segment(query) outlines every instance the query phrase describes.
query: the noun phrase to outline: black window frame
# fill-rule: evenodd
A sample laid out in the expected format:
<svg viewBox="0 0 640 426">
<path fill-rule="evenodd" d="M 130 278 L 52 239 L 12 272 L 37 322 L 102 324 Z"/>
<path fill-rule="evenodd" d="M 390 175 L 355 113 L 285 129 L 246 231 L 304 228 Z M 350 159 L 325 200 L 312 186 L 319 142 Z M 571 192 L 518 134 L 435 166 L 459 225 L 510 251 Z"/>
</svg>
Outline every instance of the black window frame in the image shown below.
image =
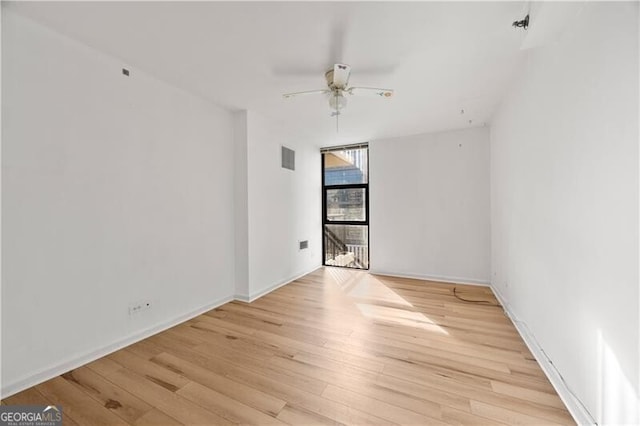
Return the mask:
<svg viewBox="0 0 640 426">
<path fill-rule="evenodd" d="M 368 183 L 364 184 L 342 184 L 325 186 L 323 183 L 323 224 L 346 225 L 369 225 L 369 211 L 368 207 L 369 201 L 369 192 Z M 328 220 L 326 206 L 327 208 L 327 192 L 331 190 L 335 190 L 338 189 L 365 189 L 365 195 L 364 193 L 365 201 L 364 205 L 365 213 L 365 220 Z M 323 182 L 324 180 L 324 167 L 323 169 Z"/>
<path fill-rule="evenodd" d="M 350 269 L 369 270 L 370 266 L 370 217 L 369 206 L 370 202 L 369 193 L 369 148 L 368 144 L 358 144 L 351 146 L 346 146 L 321 152 L 322 194 L 322 258 L 322 262 L 323 266 L 329 266 Z M 326 255 L 325 238 L 324 233 L 327 225 L 342 225 L 363 226 L 367 226 L 367 258 L 368 260 L 366 268 L 355 268 L 346 266 L 326 265 Z M 326 185 L 325 178 L 325 155 L 332 151 L 345 150 L 350 149 L 366 149 L 367 167 L 367 183 Z M 365 211 L 365 220 L 328 220 L 327 215 L 327 191 L 334 189 L 365 189 L 365 201 L 364 205 Z"/>
</svg>

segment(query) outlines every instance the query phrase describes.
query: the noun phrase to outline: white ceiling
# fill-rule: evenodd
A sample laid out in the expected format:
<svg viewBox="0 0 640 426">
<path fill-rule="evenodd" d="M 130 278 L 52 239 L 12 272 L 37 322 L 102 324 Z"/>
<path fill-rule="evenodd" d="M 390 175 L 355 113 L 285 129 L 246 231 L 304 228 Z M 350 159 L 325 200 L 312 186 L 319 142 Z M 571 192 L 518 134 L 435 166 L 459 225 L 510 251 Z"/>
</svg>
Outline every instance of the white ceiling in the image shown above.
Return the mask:
<svg viewBox="0 0 640 426">
<path fill-rule="evenodd" d="M 127 2 L 12 2 L 8 7 L 98 49 L 108 53 L 171 84 L 197 94 L 227 108 L 254 110 L 296 131 L 302 131 L 317 143 L 324 145 L 482 125 L 488 121 L 524 58 L 520 48 L 525 32 L 511 27 L 513 21 L 521 18 L 527 8 L 523 2 Z M 281 93 L 325 88 L 324 73 L 335 61 L 352 65 L 351 85 L 394 88 L 397 94 L 389 99 L 350 96 L 348 107 L 340 118 L 340 134 L 336 136 L 335 119 L 330 118 L 327 101 L 320 95 L 283 100 Z"/>
</svg>

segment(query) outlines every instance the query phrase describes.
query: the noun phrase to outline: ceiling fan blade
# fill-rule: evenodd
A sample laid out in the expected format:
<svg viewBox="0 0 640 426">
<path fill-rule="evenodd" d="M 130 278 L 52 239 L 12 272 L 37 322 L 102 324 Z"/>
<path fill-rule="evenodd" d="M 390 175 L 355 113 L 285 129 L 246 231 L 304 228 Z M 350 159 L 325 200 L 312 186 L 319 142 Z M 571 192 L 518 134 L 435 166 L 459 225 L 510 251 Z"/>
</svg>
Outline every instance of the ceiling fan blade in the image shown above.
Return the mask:
<svg viewBox="0 0 640 426">
<path fill-rule="evenodd" d="M 333 71 L 333 86 L 337 88 L 344 88 L 347 86 L 350 74 L 351 68 L 349 65 L 343 64 L 335 64 Z"/>
<path fill-rule="evenodd" d="M 331 92 L 330 90 L 326 89 L 322 89 L 320 90 L 314 90 L 308 91 L 296 92 L 284 94 L 281 96 L 286 99 L 291 98 L 295 96 L 305 95 L 318 94 L 326 94 Z"/>
<path fill-rule="evenodd" d="M 348 21 L 346 18 L 341 18 L 334 22 L 333 23 L 330 30 L 329 60 L 329 64 L 334 64 L 338 62 L 344 61 L 345 49 Z"/>
<path fill-rule="evenodd" d="M 391 75 L 395 73 L 399 66 L 400 65 L 394 64 L 387 64 L 389 65 L 367 67 L 363 67 L 357 66 L 357 77 L 363 76 L 367 76 L 384 77 Z"/>
<path fill-rule="evenodd" d="M 274 77 L 282 77 L 290 79 L 292 78 L 303 79 L 316 78 L 320 75 L 323 68 L 320 66 L 312 67 L 314 66 L 302 66 L 304 67 L 296 66 L 280 65 L 271 69 L 271 72 Z"/>
<path fill-rule="evenodd" d="M 351 87 L 345 91 L 351 95 L 359 95 L 359 94 L 375 96 L 386 98 L 392 97 L 394 93 L 394 90 L 390 89 L 377 88 L 365 87 Z"/>
</svg>

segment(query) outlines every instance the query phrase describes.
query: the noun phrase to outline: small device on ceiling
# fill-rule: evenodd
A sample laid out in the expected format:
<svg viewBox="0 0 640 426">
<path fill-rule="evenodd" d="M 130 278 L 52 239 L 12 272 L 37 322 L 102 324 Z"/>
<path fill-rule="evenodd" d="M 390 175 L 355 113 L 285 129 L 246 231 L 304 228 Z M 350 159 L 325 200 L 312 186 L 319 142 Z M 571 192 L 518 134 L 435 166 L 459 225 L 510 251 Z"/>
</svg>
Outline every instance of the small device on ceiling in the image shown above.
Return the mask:
<svg viewBox="0 0 640 426">
<path fill-rule="evenodd" d="M 527 14 L 524 19 L 523 19 L 519 21 L 514 21 L 512 25 L 513 27 L 518 28 L 522 28 L 526 30 L 528 29 L 529 21 L 529 15 Z"/>
</svg>

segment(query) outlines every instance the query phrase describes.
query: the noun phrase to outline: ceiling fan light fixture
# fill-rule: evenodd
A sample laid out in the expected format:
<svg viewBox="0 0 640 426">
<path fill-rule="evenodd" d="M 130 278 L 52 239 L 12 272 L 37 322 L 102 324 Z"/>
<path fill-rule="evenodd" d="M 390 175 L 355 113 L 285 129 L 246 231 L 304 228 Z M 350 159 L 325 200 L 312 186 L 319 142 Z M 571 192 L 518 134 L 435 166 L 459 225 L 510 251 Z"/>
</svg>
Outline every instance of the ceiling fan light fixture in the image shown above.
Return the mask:
<svg viewBox="0 0 640 426">
<path fill-rule="evenodd" d="M 347 107 L 347 101 L 346 97 L 344 97 L 342 93 L 338 92 L 335 92 L 330 95 L 329 100 L 329 105 L 332 110 L 340 111 L 341 110 Z"/>
</svg>

